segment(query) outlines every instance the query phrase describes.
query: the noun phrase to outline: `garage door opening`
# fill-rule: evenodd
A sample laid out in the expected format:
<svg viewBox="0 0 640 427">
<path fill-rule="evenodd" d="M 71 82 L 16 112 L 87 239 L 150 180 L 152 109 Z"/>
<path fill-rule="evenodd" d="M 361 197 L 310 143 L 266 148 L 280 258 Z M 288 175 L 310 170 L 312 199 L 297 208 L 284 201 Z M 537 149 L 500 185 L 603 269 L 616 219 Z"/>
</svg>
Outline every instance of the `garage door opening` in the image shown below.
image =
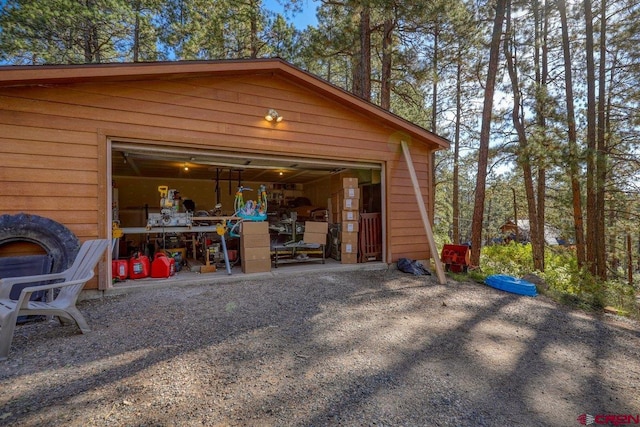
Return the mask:
<svg viewBox="0 0 640 427">
<path fill-rule="evenodd" d="M 226 246 L 230 268 L 243 267 L 260 250 L 244 252 L 241 239 L 227 233 L 223 243 L 216 227 L 221 221 L 210 219 L 229 218 L 236 214 L 237 194 L 241 187 L 244 202 L 258 202 L 261 198 L 260 188 L 265 188 L 268 240 L 258 244 L 270 246 L 269 259 L 262 262 L 273 268 L 273 247 L 303 240 L 306 222 L 327 222 L 326 240 L 322 256 L 328 261 L 337 263 L 379 261 L 383 259 L 383 175 L 381 164 L 358 161 L 320 159 L 301 156 L 288 156 L 182 148 L 145 142 L 111 141 L 112 219 L 125 233 L 113 254 L 114 258 L 127 259 L 139 252 L 151 257 L 160 250 L 172 256 L 178 255 L 186 271 L 226 268 L 222 246 Z M 318 251 L 295 250 L 285 255 L 291 256 L 291 263 L 312 261 L 319 256 Z M 167 200 L 170 196 L 173 212 L 167 212 Z M 363 242 L 376 247 L 360 251 Z M 345 182 L 350 182 L 350 190 L 345 194 Z M 347 249 L 354 257 L 343 255 Z M 266 257 L 263 250 L 257 257 Z M 366 236 L 367 242 L 359 241 Z"/>
</svg>

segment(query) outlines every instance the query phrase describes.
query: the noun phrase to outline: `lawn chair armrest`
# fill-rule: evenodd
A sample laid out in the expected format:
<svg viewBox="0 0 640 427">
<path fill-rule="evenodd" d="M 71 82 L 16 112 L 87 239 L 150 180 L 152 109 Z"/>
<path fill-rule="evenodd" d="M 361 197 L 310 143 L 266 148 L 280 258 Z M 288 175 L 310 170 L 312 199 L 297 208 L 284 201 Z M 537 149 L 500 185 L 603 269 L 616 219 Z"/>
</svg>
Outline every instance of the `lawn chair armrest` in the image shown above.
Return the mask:
<svg viewBox="0 0 640 427">
<path fill-rule="evenodd" d="M 35 292 L 61 288 L 85 283 L 92 279 L 95 275 L 93 271 L 91 271 L 90 274 L 80 279 L 75 280 L 71 281 L 41 285 L 22 288 L 20 296 L 18 300 L 18 306 L 22 307 L 28 303 L 31 297 L 31 294 Z"/>
<path fill-rule="evenodd" d="M 64 278 L 66 272 L 61 272 L 59 273 L 54 273 L 41 275 L 25 276 L 14 277 L 4 278 L 0 279 L 0 298 L 9 298 L 11 290 L 15 284 L 29 283 L 33 283 L 53 280 L 60 279 Z"/>
</svg>

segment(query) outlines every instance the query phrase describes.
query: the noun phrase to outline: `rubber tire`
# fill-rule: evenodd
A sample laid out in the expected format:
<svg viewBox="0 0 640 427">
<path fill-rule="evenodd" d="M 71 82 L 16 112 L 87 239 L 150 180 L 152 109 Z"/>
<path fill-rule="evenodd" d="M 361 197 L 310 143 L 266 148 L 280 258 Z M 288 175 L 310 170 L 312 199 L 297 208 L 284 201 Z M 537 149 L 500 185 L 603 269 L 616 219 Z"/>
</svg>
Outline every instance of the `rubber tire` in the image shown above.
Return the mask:
<svg viewBox="0 0 640 427">
<path fill-rule="evenodd" d="M 11 215 L 6 214 L 0 216 L 0 246 L 13 242 L 26 241 L 40 245 L 53 259 L 53 263 L 52 272 L 55 273 L 63 271 L 70 267 L 73 263 L 80 247 L 80 242 L 73 232 L 63 225 L 53 220 L 35 215 L 20 213 L 21 214 Z"/>
</svg>

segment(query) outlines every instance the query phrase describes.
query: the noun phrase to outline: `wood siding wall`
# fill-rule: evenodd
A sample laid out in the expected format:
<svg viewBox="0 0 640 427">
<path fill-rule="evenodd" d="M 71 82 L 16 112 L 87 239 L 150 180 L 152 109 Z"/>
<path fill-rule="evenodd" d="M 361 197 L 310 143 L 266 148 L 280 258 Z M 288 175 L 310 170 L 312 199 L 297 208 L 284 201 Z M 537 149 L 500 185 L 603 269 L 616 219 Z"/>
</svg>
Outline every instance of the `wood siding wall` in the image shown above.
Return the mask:
<svg viewBox="0 0 640 427">
<path fill-rule="evenodd" d="M 292 84 L 278 75 L 258 74 L 253 76 L 184 78 L 39 86 L 0 87 L 0 212 L 12 214 L 26 212 L 51 218 L 69 227 L 81 240 L 107 236 L 108 138 L 132 139 L 194 148 L 214 147 L 235 152 L 282 154 L 341 160 L 355 160 L 385 163 L 387 207 L 387 262 L 396 261 L 399 257 L 428 258 L 428 248 L 410 180 L 399 145 L 401 134 L 395 129 L 384 127 L 336 102 L 322 97 L 309 88 Z M 431 206 L 429 150 L 426 143 L 414 141 L 410 146 L 427 207 Z M 274 126 L 263 119 L 268 108 L 275 108 L 285 117 L 284 121 Z"/>
</svg>

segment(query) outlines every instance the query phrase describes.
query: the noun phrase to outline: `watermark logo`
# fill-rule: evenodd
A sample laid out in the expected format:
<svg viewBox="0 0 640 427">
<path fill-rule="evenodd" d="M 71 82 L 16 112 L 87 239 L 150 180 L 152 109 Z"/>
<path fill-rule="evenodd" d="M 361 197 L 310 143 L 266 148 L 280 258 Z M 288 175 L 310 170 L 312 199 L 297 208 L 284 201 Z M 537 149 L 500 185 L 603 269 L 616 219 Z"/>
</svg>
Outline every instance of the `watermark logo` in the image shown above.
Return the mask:
<svg viewBox="0 0 640 427">
<path fill-rule="evenodd" d="M 583 425 L 611 425 L 615 426 L 634 425 L 640 425 L 640 414 L 602 414 L 592 415 L 584 413 L 578 416 L 577 421 Z"/>
<path fill-rule="evenodd" d="M 592 415 L 583 413 L 576 419 L 583 425 L 590 425 L 594 424 L 596 418 Z"/>
</svg>

